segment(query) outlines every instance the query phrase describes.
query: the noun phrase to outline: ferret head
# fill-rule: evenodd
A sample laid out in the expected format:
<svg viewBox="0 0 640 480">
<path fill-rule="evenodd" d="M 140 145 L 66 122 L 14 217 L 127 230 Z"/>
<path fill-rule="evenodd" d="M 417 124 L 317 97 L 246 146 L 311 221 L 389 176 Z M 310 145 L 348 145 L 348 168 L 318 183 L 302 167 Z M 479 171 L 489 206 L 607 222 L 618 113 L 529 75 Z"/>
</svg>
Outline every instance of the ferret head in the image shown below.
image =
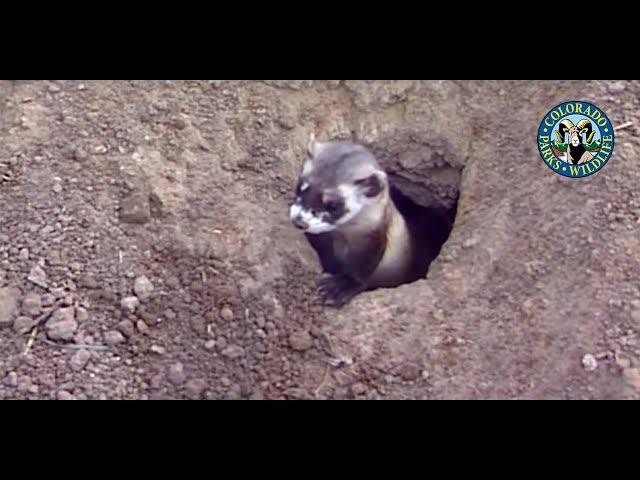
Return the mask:
<svg viewBox="0 0 640 480">
<path fill-rule="evenodd" d="M 302 173 L 295 189 L 295 200 L 290 209 L 290 217 L 295 226 L 310 234 L 320 234 L 357 224 L 358 219 L 369 218 L 388 195 L 388 180 L 386 174 L 379 166 L 373 155 L 363 147 L 347 142 L 320 143 L 312 135 L 307 150 L 307 154 Z"/>
</svg>

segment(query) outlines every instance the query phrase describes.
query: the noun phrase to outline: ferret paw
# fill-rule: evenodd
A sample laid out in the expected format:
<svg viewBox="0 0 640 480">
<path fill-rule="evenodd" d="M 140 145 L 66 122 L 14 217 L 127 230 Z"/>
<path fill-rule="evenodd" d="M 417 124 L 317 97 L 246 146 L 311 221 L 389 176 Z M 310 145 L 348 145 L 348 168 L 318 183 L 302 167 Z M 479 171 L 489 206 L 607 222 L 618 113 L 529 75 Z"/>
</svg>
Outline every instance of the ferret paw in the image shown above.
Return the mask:
<svg viewBox="0 0 640 480">
<path fill-rule="evenodd" d="M 355 296 L 365 290 L 365 287 L 346 275 L 337 275 L 321 279 L 318 283 L 317 291 L 322 300 L 325 304 L 339 308 L 348 303 Z"/>
</svg>

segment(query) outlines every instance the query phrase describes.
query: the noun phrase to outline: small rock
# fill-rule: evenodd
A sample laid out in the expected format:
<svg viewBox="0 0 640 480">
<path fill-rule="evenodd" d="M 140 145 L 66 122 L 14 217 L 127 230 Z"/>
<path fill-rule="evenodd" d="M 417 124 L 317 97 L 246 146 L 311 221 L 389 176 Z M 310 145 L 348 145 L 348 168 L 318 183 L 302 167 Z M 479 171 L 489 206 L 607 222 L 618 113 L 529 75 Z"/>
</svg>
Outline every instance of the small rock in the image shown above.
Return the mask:
<svg viewBox="0 0 640 480">
<path fill-rule="evenodd" d="M 29 249 L 25 248 L 22 248 L 20 251 L 18 256 L 19 260 L 23 261 L 27 261 L 29 258 Z"/>
<path fill-rule="evenodd" d="M 145 276 L 140 276 L 135 279 L 134 286 L 134 292 L 140 301 L 144 301 L 148 299 L 153 291 L 154 287 L 150 280 Z"/>
<path fill-rule="evenodd" d="M 221 352 L 223 356 L 227 357 L 231 359 L 235 359 L 244 356 L 245 354 L 244 348 L 234 345 L 229 345 Z"/>
<path fill-rule="evenodd" d="M 17 387 L 18 383 L 18 377 L 16 372 L 12 371 L 13 372 L 9 372 L 3 381 L 3 382 L 6 386 L 13 387 Z"/>
<path fill-rule="evenodd" d="M 79 371 L 84 368 L 91 357 L 91 355 L 89 351 L 85 349 L 80 349 L 72 356 L 69 363 L 71 368 L 75 371 Z"/>
<path fill-rule="evenodd" d="M 21 392 L 27 392 L 33 384 L 32 379 L 28 376 L 24 376 L 24 375 L 19 377 L 18 381 L 17 390 Z"/>
<path fill-rule="evenodd" d="M 63 190 L 62 184 L 60 179 L 55 179 L 52 187 L 52 191 L 57 194 L 61 193 Z"/>
<path fill-rule="evenodd" d="M 105 332 L 104 337 L 105 342 L 109 345 L 112 346 L 125 342 L 125 337 L 119 331 L 115 330 L 113 330 Z"/>
<path fill-rule="evenodd" d="M 87 319 L 88 321 L 88 313 L 86 309 L 82 307 L 77 307 L 75 312 L 78 323 L 84 323 Z"/>
<path fill-rule="evenodd" d="M 220 314 L 221 318 L 226 321 L 231 321 L 234 317 L 232 310 L 227 307 L 225 307 L 221 309 Z"/>
<path fill-rule="evenodd" d="M 640 309 L 634 309 L 631 313 L 631 317 L 634 322 L 636 322 L 640 323 Z"/>
<path fill-rule="evenodd" d="M 78 324 L 75 319 L 74 307 L 69 307 L 67 308 L 61 308 L 53 312 L 52 316 L 46 323 L 45 327 L 47 332 L 47 336 L 52 340 L 72 340 L 78 327 Z"/>
<path fill-rule="evenodd" d="M 55 302 L 55 297 L 49 293 L 46 293 L 41 296 L 41 302 L 43 307 L 48 307 L 52 306 Z"/>
<path fill-rule="evenodd" d="M 478 243 L 478 239 L 474 237 L 472 237 L 465 240 L 464 241 L 462 246 L 466 249 L 466 248 L 470 248 L 474 246 Z"/>
<path fill-rule="evenodd" d="M 310 349 L 313 345 L 313 340 L 310 334 L 307 330 L 302 330 L 292 333 L 289 337 L 289 344 L 293 350 L 298 351 L 305 351 Z"/>
<path fill-rule="evenodd" d="M 117 324 L 116 329 L 122 333 L 125 337 L 129 338 L 133 336 L 134 334 L 134 325 L 132 321 L 128 320 L 123 320 Z"/>
<path fill-rule="evenodd" d="M 401 368 L 399 373 L 401 377 L 404 381 L 412 381 L 416 380 L 420 377 L 421 371 L 417 365 L 409 363 L 405 365 Z"/>
<path fill-rule="evenodd" d="M 164 347 L 157 345 L 154 344 L 149 348 L 150 352 L 154 353 L 158 355 L 163 355 L 166 353 L 166 349 Z"/>
<path fill-rule="evenodd" d="M 204 345 L 205 349 L 209 350 L 213 350 L 215 348 L 216 344 L 215 340 L 207 340 Z"/>
<path fill-rule="evenodd" d="M 188 381 L 185 385 L 185 391 L 187 395 L 190 399 L 196 400 L 201 398 L 202 394 L 206 388 L 206 382 L 202 379 L 193 379 Z"/>
<path fill-rule="evenodd" d="M 186 379 L 186 374 L 185 376 L 183 365 L 179 362 L 169 367 L 168 376 L 168 380 L 173 384 L 177 386 L 182 384 Z"/>
<path fill-rule="evenodd" d="M 17 314 L 18 306 L 18 300 L 22 292 L 16 287 L 4 287 L 0 289 L 0 327 L 11 325 L 13 321 L 13 317 Z"/>
<path fill-rule="evenodd" d="M 597 368 L 598 364 L 596 358 L 591 354 L 585 354 L 582 360 L 582 364 L 585 370 L 590 372 L 595 370 Z"/>
<path fill-rule="evenodd" d="M 148 195 L 139 193 L 135 193 L 124 199 L 120 202 L 120 220 L 125 223 L 140 224 L 144 224 L 150 220 L 151 214 L 150 204 Z"/>
<path fill-rule="evenodd" d="M 14 331 L 19 334 L 24 334 L 31 330 L 35 325 L 35 321 L 33 318 L 25 316 L 20 316 L 15 319 L 13 326 Z"/>
<path fill-rule="evenodd" d="M 136 327 L 139 332 L 144 335 L 148 334 L 149 330 L 149 328 L 147 324 L 142 320 L 138 320 L 136 323 Z"/>
<path fill-rule="evenodd" d="M 122 308 L 132 313 L 135 312 L 136 308 L 138 307 L 140 302 L 138 298 L 134 296 L 130 296 L 122 299 L 121 304 Z"/>
<path fill-rule="evenodd" d="M 65 390 L 61 390 L 57 392 L 57 400 L 73 400 L 73 395 L 67 391 Z"/>
<path fill-rule="evenodd" d="M 104 145 L 99 145 L 94 148 L 94 153 L 100 155 L 106 154 L 108 150 L 108 148 Z"/>
<path fill-rule="evenodd" d="M 65 292 L 64 288 L 60 287 L 56 287 L 58 288 L 52 288 L 48 291 L 54 296 L 55 299 L 60 299 L 64 297 L 65 296 Z"/>
<path fill-rule="evenodd" d="M 88 160 L 89 159 L 89 155 L 86 150 L 85 150 L 81 148 L 76 148 L 73 153 L 73 157 L 76 161 L 80 162 L 84 162 Z"/>
<path fill-rule="evenodd" d="M 55 84 L 51 83 L 53 84 L 49 84 L 48 89 L 49 92 L 52 93 L 59 93 L 61 90 L 59 86 Z"/>
<path fill-rule="evenodd" d="M 32 316 L 36 316 L 40 314 L 42 310 L 42 297 L 38 294 L 34 292 L 28 292 L 25 296 L 23 300 L 22 307 L 22 311 L 28 315 Z"/>
<path fill-rule="evenodd" d="M 78 286 L 83 288 L 92 289 L 97 289 L 99 288 L 99 284 L 96 279 L 92 276 L 84 276 L 79 279 Z"/>
<path fill-rule="evenodd" d="M 40 265 L 35 265 L 31 270 L 27 278 L 31 282 L 41 287 L 46 289 L 48 286 L 47 281 L 47 277 L 45 272 Z"/>
<path fill-rule="evenodd" d="M 202 335 L 206 333 L 206 323 L 204 318 L 200 316 L 194 316 L 190 318 L 190 323 L 191 327 L 196 334 Z"/>
<path fill-rule="evenodd" d="M 171 120 L 170 124 L 175 128 L 179 130 L 182 130 L 186 128 L 187 124 L 182 118 L 176 117 Z"/>
</svg>

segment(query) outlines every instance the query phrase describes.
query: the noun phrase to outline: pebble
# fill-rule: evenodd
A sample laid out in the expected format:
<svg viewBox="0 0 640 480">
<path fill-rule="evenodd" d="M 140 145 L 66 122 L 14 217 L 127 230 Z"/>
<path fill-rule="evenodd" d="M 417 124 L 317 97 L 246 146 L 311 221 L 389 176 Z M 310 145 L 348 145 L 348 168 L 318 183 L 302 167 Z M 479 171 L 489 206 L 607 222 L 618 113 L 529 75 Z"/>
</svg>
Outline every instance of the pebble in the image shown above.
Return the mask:
<svg viewBox="0 0 640 480">
<path fill-rule="evenodd" d="M 153 344 L 155 345 L 151 345 L 150 350 L 149 348 L 150 352 L 154 353 L 158 355 L 163 355 L 166 353 L 166 349 L 164 347 L 157 345 Z"/>
<path fill-rule="evenodd" d="M 41 296 L 41 303 L 43 307 L 48 307 L 52 306 L 55 302 L 55 297 L 49 293 L 46 293 Z"/>
<path fill-rule="evenodd" d="M 216 345 L 216 341 L 214 340 L 207 340 L 204 344 L 204 348 L 207 350 L 212 350 L 214 349 Z"/>
<path fill-rule="evenodd" d="M 416 380 L 420 377 L 421 373 L 420 369 L 417 365 L 409 363 L 405 365 L 401 368 L 399 373 L 401 378 L 405 381 L 412 381 Z"/>
<path fill-rule="evenodd" d="M 79 371 L 83 369 L 86 365 L 91 357 L 91 355 L 89 351 L 85 349 L 81 349 L 74 353 L 69 361 L 71 369 L 75 371 Z"/>
<path fill-rule="evenodd" d="M 69 392 L 65 390 L 61 390 L 57 392 L 57 400 L 73 400 L 73 395 Z"/>
<path fill-rule="evenodd" d="M 145 276 L 140 276 L 135 279 L 134 284 L 134 292 L 140 301 L 144 301 L 148 299 L 153 291 L 154 287 L 150 280 Z"/>
<path fill-rule="evenodd" d="M 234 319 L 234 315 L 231 309 L 227 307 L 225 307 L 221 309 L 220 314 L 221 318 L 226 321 L 230 321 Z"/>
<path fill-rule="evenodd" d="M 313 345 L 313 340 L 310 334 L 307 330 L 301 330 L 291 334 L 289 337 L 289 344 L 292 349 L 296 351 L 305 351 L 310 349 Z"/>
<path fill-rule="evenodd" d="M 135 312 L 136 308 L 139 306 L 140 302 L 138 298 L 139 297 L 132 296 L 128 296 L 130 297 L 124 297 L 121 301 L 121 306 L 123 309 L 132 313 Z"/>
<path fill-rule="evenodd" d="M 13 387 L 17 387 L 18 383 L 18 377 L 16 372 L 12 371 L 13 372 L 9 372 L 3 381 L 3 382 L 6 386 Z"/>
<path fill-rule="evenodd" d="M 105 342 L 109 345 L 112 346 L 125 342 L 125 337 L 119 331 L 115 330 L 112 330 L 105 332 L 104 337 Z"/>
<path fill-rule="evenodd" d="M 80 323 L 84 323 L 87 319 L 88 321 L 88 314 L 87 310 L 83 307 L 77 307 L 76 310 L 75 315 L 76 313 L 76 320 Z"/>
<path fill-rule="evenodd" d="M 76 148 L 74 151 L 73 156 L 74 159 L 79 162 L 83 162 L 87 161 L 89 157 L 88 153 L 84 149 L 80 148 Z"/>
<path fill-rule="evenodd" d="M 27 278 L 31 282 L 41 287 L 46 289 L 48 286 L 47 281 L 47 277 L 45 271 L 39 265 L 35 265 L 31 270 Z"/>
<path fill-rule="evenodd" d="M 136 327 L 139 332 L 144 335 L 149 333 L 149 328 L 147 324 L 142 320 L 138 320 L 136 323 Z"/>
<path fill-rule="evenodd" d="M 61 180 L 56 178 L 52 187 L 53 192 L 57 194 L 61 193 L 63 190 L 62 183 L 61 185 Z"/>
<path fill-rule="evenodd" d="M 29 258 L 29 249 L 27 248 L 22 248 L 20 251 L 18 256 L 19 260 L 23 261 L 27 261 Z"/>
<path fill-rule="evenodd" d="M 67 308 L 61 308 L 53 312 L 51 318 L 46 322 L 45 327 L 48 337 L 52 340 L 64 340 L 68 341 L 73 339 L 75 333 L 78 327 L 78 324 L 75 319 L 74 307 L 69 307 Z"/>
<path fill-rule="evenodd" d="M 233 359 L 239 358 L 245 355 L 245 351 L 242 347 L 234 345 L 230 345 L 221 351 L 222 355 L 228 358 Z"/>
<path fill-rule="evenodd" d="M 132 321 L 128 320 L 123 320 L 117 324 L 116 329 L 122 333 L 125 337 L 129 338 L 133 336 L 134 334 L 134 325 Z"/>
<path fill-rule="evenodd" d="M 590 372 L 596 370 L 596 369 L 598 365 L 596 358 L 591 354 L 586 354 L 582 359 L 582 364 L 585 370 Z"/>
<path fill-rule="evenodd" d="M 35 325 L 35 321 L 33 318 L 25 316 L 20 316 L 15 319 L 13 326 L 14 331 L 19 334 L 24 334 L 31 330 Z"/>
<path fill-rule="evenodd" d="M 28 292 L 25 296 L 23 300 L 22 307 L 23 312 L 31 316 L 37 316 L 41 313 L 42 309 L 42 297 L 38 294 L 34 292 Z"/>
<path fill-rule="evenodd" d="M 173 384 L 177 386 L 182 384 L 186 379 L 186 377 L 182 363 L 178 362 L 169 367 L 168 376 L 168 380 Z"/>
<path fill-rule="evenodd" d="M 185 385 L 185 391 L 187 395 L 190 399 L 196 400 L 201 398 L 203 393 L 206 388 L 206 382 L 202 379 L 193 379 L 188 381 Z"/>
</svg>

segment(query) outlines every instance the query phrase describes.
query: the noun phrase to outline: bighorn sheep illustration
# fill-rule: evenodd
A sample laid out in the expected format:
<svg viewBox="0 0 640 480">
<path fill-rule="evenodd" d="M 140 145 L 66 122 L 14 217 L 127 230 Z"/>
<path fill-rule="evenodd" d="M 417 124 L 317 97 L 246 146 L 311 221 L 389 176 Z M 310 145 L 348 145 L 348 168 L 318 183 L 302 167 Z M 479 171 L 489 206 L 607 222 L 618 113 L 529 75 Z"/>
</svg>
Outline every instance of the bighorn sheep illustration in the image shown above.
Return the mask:
<svg viewBox="0 0 640 480">
<path fill-rule="evenodd" d="M 592 153 L 586 150 L 585 145 L 591 143 L 595 134 L 591 122 L 587 119 L 580 120 L 576 126 L 571 120 L 566 119 L 560 122 L 556 135 L 559 141 L 563 143 L 566 134 L 568 133 L 568 145 L 566 159 L 567 163 L 576 164 L 586 163 L 594 157 Z M 585 141 L 580 137 L 585 134 Z"/>
</svg>

